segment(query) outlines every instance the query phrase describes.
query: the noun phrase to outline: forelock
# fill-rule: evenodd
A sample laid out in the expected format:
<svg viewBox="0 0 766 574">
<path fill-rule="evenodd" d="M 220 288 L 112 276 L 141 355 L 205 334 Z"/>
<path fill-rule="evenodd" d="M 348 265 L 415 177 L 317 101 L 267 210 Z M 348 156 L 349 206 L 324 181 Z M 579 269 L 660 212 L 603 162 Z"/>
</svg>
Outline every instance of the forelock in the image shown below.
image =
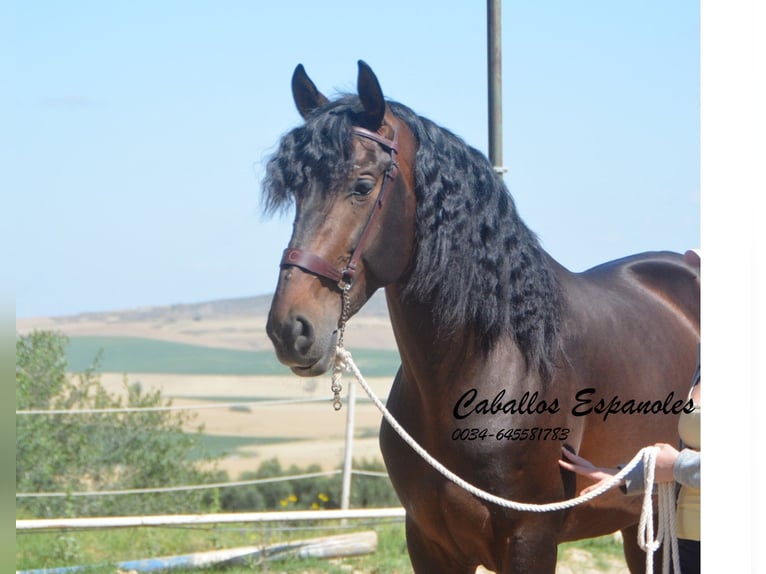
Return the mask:
<svg viewBox="0 0 766 574">
<path fill-rule="evenodd" d="M 329 193 L 345 180 L 353 167 L 353 149 L 350 134 L 354 116 L 361 107 L 357 97 L 347 96 L 326 105 L 314 111 L 303 124 L 288 132 L 281 140 L 277 151 L 268 162 L 262 187 L 265 212 L 272 213 L 287 208 L 295 198 L 314 192 Z"/>
</svg>

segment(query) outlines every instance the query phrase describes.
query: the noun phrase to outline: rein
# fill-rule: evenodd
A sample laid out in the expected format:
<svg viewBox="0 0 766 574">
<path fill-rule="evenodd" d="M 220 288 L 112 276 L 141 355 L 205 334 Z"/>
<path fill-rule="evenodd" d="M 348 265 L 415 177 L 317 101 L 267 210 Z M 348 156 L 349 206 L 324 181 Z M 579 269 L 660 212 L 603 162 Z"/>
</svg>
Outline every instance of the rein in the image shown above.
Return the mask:
<svg viewBox="0 0 766 574">
<path fill-rule="evenodd" d="M 670 543 L 663 551 L 663 574 L 669 574 L 671 559 L 675 573 L 680 571 L 675 519 L 675 484 L 671 482 L 657 484 L 659 522 L 655 538 L 652 498 L 656 459 L 659 447 L 651 446 L 641 449 L 630 462 L 608 481 L 586 494 L 567 500 L 541 504 L 519 502 L 503 498 L 474 486 L 451 471 L 427 452 L 398 422 L 373 391 L 364 378 L 349 352 L 338 344 L 332 378 L 334 385 L 340 386 L 339 381 L 343 371 L 350 371 L 389 424 L 406 443 L 426 462 L 444 477 L 478 498 L 508 509 L 525 512 L 548 512 L 565 510 L 594 499 L 617 485 L 639 462 L 643 462 L 644 476 L 644 492 L 638 532 L 638 545 L 646 554 L 646 574 L 652 574 L 654 565 L 653 555 L 661 546 L 664 541 Z M 338 410 L 339 398 L 336 394 L 333 406 Z"/>
</svg>

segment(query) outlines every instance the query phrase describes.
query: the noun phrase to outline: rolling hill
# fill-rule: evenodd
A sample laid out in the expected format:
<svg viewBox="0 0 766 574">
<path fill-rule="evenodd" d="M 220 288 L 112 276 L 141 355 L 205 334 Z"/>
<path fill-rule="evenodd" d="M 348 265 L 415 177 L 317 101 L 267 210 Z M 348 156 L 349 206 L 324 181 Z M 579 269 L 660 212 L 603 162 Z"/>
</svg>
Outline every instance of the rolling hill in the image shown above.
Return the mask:
<svg viewBox="0 0 766 574">
<path fill-rule="evenodd" d="M 273 349 L 265 333 L 266 319 L 271 300 L 271 294 L 252 297 L 220 300 L 188 304 L 145 307 L 104 312 L 85 312 L 69 316 L 26 318 L 17 319 L 17 333 L 24 334 L 36 329 L 61 332 L 71 338 L 118 338 L 145 339 L 205 347 L 246 351 L 269 351 Z M 352 349 L 376 349 L 392 351 L 396 348 L 384 297 L 380 292 L 349 322 L 346 336 L 347 346 Z"/>
</svg>

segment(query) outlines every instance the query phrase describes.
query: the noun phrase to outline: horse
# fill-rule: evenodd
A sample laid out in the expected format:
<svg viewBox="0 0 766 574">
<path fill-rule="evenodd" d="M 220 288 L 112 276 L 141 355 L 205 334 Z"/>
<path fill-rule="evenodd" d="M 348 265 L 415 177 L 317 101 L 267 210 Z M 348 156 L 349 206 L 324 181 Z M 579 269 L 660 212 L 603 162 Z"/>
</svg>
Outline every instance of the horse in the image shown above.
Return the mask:
<svg viewBox="0 0 766 574">
<path fill-rule="evenodd" d="M 284 135 L 266 167 L 262 197 L 267 214 L 295 207 L 292 237 L 284 251 L 266 328 L 279 360 L 299 376 L 318 376 L 332 367 L 345 324 L 378 289 L 384 289 L 401 363 L 387 399 L 387 408 L 414 439 L 451 471 L 481 489 L 512 500 L 537 503 L 571 499 L 586 483 L 557 464 L 565 447 L 605 467 L 627 462 L 643 447 L 659 442 L 678 443 L 676 424 L 696 364 L 700 327 L 700 268 L 686 263 L 680 253 L 656 252 L 633 255 L 576 274 L 552 259 L 522 220 L 508 190 L 485 156 L 454 134 L 395 101 L 385 99 L 378 79 L 366 62 L 358 62 L 357 93 L 341 95 L 332 101 L 321 93 L 300 64 L 292 75 L 292 95 L 303 122 Z M 632 573 L 643 571 L 645 556 L 635 541 L 641 500 L 613 490 L 591 502 L 563 511 L 532 513 L 509 510 L 478 498 L 445 479 L 408 447 L 384 419 L 378 438 L 389 476 L 404 509 L 407 550 L 415 573 L 470 574 L 480 565 L 498 573 L 554 573 L 558 543 L 622 531 L 626 561 Z"/>
</svg>

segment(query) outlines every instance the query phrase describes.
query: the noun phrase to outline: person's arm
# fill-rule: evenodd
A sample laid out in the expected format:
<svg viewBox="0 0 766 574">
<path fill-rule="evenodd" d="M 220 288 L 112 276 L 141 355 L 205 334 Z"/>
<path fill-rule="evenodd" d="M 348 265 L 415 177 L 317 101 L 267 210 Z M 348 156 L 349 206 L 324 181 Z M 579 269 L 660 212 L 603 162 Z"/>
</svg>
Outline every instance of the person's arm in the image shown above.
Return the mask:
<svg viewBox="0 0 766 574">
<path fill-rule="evenodd" d="M 679 453 L 677 449 L 666 443 L 657 443 L 653 445 L 659 449 L 656 455 L 654 483 L 658 483 L 678 481 L 675 475 L 675 467 L 678 461 Z M 622 491 L 627 494 L 639 494 L 645 491 L 644 482 L 644 465 L 642 459 L 626 476 L 621 487 Z"/>
<path fill-rule="evenodd" d="M 621 491 L 625 494 L 631 495 L 643 493 L 645 489 L 644 472 L 644 467 L 643 460 L 640 460 L 637 465 L 630 470 L 623 480 L 623 482 L 620 486 Z"/>
<path fill-rule="evenodd" d="M 690 449 L 682 449 L 678 455 L 673 466 L 673 472 L 675 481 L 683 485 L 699 489 L 701 484 L 701 452 Z"/>
<path fill-rule="evenodd" d="M 562 458 L 558 461 L 560 466 L 565 469 L 586 477 L 596 483 L 583 489 L 579 494 L 584 495 L 608 481 L 618 472 L 618 469 L 610 468 L 597 467 L 586 459 L 570 451 L 566 448 L 562 447 Z"/>
<path fill-rule="evenodd" d="M 561 467 L 588 478 L 596 483 L 582 490 L 580 494 L 585 494 L 609 480 L 617 473 L 619 469 L 597 467 L 586 459 L 571 452 L 567 448 L 562 448 L 562 459 L 558 460 Z M 658 443 L 653 446 L 659 447 L 656 458 L 654 482 L 670 482 L 675 479 L 674 475 L 675 463 L 679 454 L 675 448 L 665 443 Z M 623 492 L 630 495 L 643 493 L 644 489 L 644 468 L 643 461 L 639 460 L 638 464 L 626 475 L 620 487 Z"/>
</svg>

